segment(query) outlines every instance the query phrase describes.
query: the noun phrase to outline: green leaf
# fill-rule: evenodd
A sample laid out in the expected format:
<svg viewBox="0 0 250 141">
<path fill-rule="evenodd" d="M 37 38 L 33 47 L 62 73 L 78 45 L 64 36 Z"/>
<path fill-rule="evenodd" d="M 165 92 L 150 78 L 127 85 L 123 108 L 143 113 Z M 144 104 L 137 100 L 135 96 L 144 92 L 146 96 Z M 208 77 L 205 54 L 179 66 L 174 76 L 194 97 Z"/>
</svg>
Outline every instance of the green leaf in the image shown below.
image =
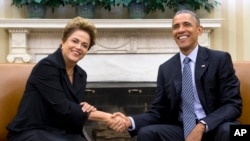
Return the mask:
<svg viewBox="0 0 250 141">
<path fill-rule="evenodd" d="M 34 0 L 34 2 L 39 3 L 41 3 L 42 0 Z"/>
</svg>

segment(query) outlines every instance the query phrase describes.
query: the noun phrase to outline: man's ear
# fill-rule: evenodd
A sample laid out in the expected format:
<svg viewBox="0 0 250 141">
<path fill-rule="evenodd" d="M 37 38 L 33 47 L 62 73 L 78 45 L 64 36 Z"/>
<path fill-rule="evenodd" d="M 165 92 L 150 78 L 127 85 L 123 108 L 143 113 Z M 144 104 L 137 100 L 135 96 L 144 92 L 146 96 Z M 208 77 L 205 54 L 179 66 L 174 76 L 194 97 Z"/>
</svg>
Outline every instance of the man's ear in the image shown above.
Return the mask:
<svg viewBox="0 0 250 141">
<path fill-rule="evenodd" d="M 203 32 L 203 26 L 199 26 L 198 29 L 198 35 L 201 35 Z"/>
</svg>

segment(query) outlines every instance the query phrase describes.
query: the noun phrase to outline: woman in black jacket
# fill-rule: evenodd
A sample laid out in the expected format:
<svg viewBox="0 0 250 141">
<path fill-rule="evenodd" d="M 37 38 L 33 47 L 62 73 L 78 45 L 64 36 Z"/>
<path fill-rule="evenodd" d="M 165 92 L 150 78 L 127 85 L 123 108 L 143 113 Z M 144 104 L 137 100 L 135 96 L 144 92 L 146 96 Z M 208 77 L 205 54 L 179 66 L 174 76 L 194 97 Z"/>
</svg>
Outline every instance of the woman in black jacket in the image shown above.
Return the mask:
<svg viewBox="0 0 250 141">
<path fill-rule="evenodd" d="M 76 17 L 67 23 L 66 27 L 64 29 L 60 47 L 54 52 L 37 63 L 33 69 L 27 82 L 25 90 L 16 116 L 7 127 L 9 131 L 8 137 L 10 141 L 84 141 L 85 137 L 82 133 L 82 129 L 86 120 L 94 120 L 103 121 L 109 124 L 113 122 L 117 124 L 122 124 L 119 119 L 111 119 L 111 114 L 99 111 L 93 106 L 84 101 L 85 89 L 86 87 L 87 73 L 76 63 L 84 57 L 89 49 L 95 44 L 96 36 L 96 29 L 94 25 L 87 20 L 80 17 Z"/>
</svg>

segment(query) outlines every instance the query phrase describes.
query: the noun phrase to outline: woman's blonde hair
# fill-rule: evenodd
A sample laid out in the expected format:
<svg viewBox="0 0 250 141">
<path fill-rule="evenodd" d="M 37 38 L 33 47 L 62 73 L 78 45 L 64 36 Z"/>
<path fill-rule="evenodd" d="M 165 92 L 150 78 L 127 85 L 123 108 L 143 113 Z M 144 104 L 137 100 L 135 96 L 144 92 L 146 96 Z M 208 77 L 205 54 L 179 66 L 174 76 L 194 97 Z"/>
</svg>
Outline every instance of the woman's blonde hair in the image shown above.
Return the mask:
<svg viewBox="0 0 250 141">
<path fill-rule="evenodd" d="M 93 23 L 86 19 L 78 16 L 79 17 L 74 18 L 68 22 L 63 31 L 62 40 L 62 42 L 65 42 L 70 35 L 75 31 L 78 30 L 82 30 L 88 33 L 90 37 L 90 42 L 89 49 L 94 45 L 95 45 L 96 40 L 96 36 L 97 32 L 95 25 Z"/>
</svg>

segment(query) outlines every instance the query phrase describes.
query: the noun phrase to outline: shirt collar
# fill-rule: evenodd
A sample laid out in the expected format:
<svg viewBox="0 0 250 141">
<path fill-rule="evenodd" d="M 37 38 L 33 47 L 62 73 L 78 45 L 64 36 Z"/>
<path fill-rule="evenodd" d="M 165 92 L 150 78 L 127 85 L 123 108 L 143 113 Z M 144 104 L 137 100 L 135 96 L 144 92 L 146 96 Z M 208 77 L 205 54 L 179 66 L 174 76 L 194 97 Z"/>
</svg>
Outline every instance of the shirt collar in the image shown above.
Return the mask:
<svg viewBox="0 0 250 141">
<path fill-rule="evenodd" d="M 189 57 L 193 63 L 195 63 L 198 51 L 198 44 L 188 56 L 186 56 L 181 52 L 180 51 L 180 56 L 181 64 L 182 64 L 185 57 Z"/>
</svg>

